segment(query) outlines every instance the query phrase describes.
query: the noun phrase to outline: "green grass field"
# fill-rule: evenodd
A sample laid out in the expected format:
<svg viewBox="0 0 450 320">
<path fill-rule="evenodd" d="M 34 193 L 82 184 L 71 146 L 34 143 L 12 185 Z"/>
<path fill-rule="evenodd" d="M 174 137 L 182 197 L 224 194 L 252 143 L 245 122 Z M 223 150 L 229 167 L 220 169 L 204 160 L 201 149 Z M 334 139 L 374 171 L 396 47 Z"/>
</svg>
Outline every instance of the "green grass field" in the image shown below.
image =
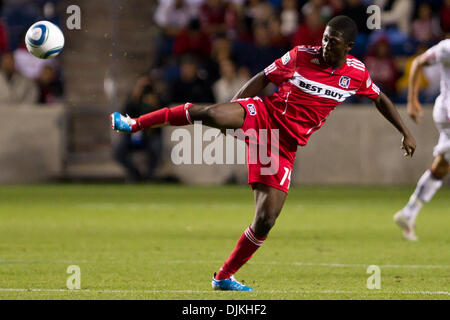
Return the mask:
<svg viewBox="0 0 450 320">
<path fill-rule="evenodd" d="M 209 285 L 212 275 L 221 265 L 253 217 L 253 196 L 249 187 L 194 187 L 170 185 L 42 185 L 40 186 L 0 186 L 0 299 L 450 299 L 450 188 L 443 188 L 422 211 L 418 220 L 419 243 L 403 242 L 399 229 L 393 224 L 392 215 L 405 204 L 413 188 L 333 187 L 298 187 L 291 190 L 285 208 L 265 244 L 237 274 L 236 278 L 255 288 L 253 293 L 214 292 Z M 66 290 L 67 269 L 70 264 L 81 267 L 81 290 Z M 369 290 L 366 286 L 368 265 L 378 265 L 381 270 L 381 290 Z"/>
</svg>

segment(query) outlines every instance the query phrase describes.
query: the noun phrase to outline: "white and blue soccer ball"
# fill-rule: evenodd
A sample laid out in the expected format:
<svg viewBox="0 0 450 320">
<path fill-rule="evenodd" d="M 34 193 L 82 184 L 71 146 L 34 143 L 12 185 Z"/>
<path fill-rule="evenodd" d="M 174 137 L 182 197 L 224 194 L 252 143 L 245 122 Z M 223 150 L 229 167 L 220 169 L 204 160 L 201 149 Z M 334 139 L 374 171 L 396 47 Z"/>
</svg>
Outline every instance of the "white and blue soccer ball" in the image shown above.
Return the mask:
<svg viewBox="0 0 450 320">
<path fill-rule="evenodd" d="M 28 30 L 25 37 L 25 43 L 28 51 L 33 55 L 38 58 L 43 59 L 47 59 L 56 57 L 62 50 L 64 46 L 65 39 L 63 34 L 59 27 L 52 23 L 48 21 L 39 21 L 32 25 Z"/>
</svg>

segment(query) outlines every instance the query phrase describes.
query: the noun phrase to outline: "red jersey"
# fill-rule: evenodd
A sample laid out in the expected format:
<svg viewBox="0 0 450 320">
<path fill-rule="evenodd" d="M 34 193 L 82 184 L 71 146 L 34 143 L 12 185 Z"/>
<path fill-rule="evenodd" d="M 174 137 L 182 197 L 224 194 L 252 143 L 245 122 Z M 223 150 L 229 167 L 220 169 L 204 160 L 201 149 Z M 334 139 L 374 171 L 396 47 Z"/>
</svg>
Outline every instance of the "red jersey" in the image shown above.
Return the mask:
<svg viewBox="0 0 450 320">
<path fill-rule="evenodd" d="M 274 109 L 273 116 L 286 132 L 297 140 L 298 144 L 304 146 L 313 132 L 317 130 L 323 125 L 331 111 L 346 99 L 354 94 L 374 99 L 379 96 L 380 90 L 372 81 L 363 63 L 351 55 L 347 55 L 346 63 L 341 67 L 334 69 L 326 65 L 321 54 L 321 47 L 296 46 L 282 57 L 267 67 L 264 71 L 269 80 L 279 87 L 278 91 L 264 99 L 265 104 Z"/>
</svg>

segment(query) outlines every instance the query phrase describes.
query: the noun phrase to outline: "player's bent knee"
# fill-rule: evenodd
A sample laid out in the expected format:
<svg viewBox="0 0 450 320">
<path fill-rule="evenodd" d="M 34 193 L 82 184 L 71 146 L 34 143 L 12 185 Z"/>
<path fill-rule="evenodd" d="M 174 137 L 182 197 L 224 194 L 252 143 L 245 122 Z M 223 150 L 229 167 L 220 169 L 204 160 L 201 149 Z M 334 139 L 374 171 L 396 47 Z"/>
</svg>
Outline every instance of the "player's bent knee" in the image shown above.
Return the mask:
<svg viewBox="0 0 450 320">
<path fill-rule="evenodd" d="M 449 164 L 444 155 L 438 155 L 433 162 L 431 169 L 432 175 L 439 179 L 443 179 L 449 172 Z"/>
</svg>

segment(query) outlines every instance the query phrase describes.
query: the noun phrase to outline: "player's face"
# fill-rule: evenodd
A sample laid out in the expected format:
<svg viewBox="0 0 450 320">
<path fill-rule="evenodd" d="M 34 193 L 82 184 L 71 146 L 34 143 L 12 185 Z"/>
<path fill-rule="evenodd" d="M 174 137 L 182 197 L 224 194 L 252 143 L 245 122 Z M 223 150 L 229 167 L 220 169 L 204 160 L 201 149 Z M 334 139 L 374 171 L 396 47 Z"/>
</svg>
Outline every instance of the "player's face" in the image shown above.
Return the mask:
<svg viewBox="0 0 450 320">
<path fill-rule="evenodd" d="M 345 58 L 348 52 L 351 47 L 342 36 L 342 32 L 335 30 L 329 26 L 327 26 L 324 32 L 322 40 L 322 51 L 323 57 L 326 63 L 333 66 L 340 62 L 341 60 Z"/>
</svg>

